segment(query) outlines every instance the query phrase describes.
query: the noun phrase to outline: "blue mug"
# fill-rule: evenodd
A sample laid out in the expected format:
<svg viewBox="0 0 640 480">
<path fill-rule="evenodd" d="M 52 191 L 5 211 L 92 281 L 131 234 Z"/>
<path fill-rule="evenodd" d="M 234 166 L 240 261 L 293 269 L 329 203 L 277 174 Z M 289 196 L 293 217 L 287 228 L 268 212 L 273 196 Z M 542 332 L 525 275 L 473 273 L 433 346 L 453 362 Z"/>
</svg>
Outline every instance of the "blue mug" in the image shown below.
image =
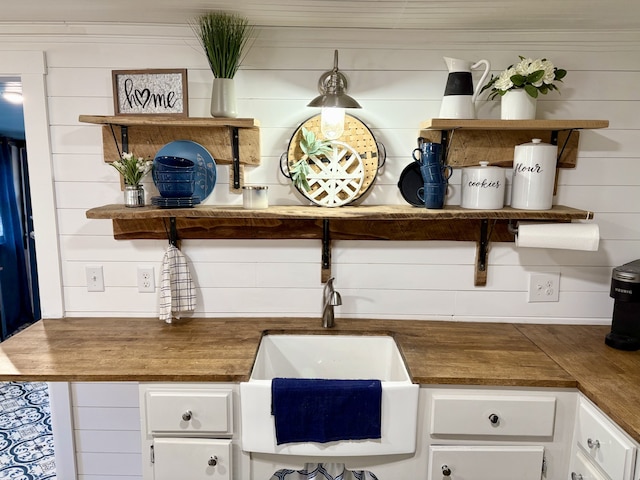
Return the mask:
<svg viewBox="0 0 640 480">
<path fill-rule="evenodd" d="M 418 197 L 423 201 L 426 209 L 442 209 L 444 206 L 444 202 L 446 195 L 448 183 L 446 181 L 438 183 L 430 182 L 425 182 L 424 186 L 419 188 L 417 193 Z"/>
<path fill-rule="evenodd" d="M 420 166 L 420 170 L 425 183 L 438 183 L 447 182 L 451 176 L 453 170 L 451 166 L 443 166 L 439 164 L 434 163 L 430 163 L 425 165 L 424 164 Z"/>
<path fill-rule="evenodd" d="M 419 142 L 419 147 L 413 150 L 412 155 L 413 159 L 423 165 L 436 163 L 437 164 L 442 164 L 442 145 L 438 143 L 426 142 Z"/>
</svg>

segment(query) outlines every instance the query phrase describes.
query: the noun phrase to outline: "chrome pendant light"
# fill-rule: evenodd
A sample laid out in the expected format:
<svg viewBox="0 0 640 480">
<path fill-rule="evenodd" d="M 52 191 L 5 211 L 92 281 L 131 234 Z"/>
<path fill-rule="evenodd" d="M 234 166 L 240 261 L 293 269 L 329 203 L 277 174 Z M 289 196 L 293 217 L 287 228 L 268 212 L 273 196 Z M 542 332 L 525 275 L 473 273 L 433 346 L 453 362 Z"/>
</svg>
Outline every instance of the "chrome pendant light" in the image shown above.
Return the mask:
<svg viewBox="0 0 640 480">
<path fill-rule="evenodd" d="M 321 121 L 321 130 L 326 139 L 332 140 L 338 138 L 343 134 L 344 128 L 345 108 L 362 108 L 358 102 L 346 93 L 348 82 L 346 77 L 338 70 L 338 50 L 334 51 L 334 65 L 333 70 L 323 73 L 318 82 L 318 90 L 320 94 L 311 101 L 308 105 L 310 107 L 318 107 L 322 108 Z"/>
</svg>

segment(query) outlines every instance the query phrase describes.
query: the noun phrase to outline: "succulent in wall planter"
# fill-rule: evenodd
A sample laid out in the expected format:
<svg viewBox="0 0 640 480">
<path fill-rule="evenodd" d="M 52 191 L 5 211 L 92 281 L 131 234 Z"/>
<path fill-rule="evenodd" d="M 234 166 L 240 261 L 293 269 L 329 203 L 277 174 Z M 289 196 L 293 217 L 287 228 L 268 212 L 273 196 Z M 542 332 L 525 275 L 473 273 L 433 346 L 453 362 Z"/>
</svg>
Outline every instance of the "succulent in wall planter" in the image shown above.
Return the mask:
<svg viewBox="0 0 640 480">
<path fill-rule="evenodd" d="M 317 159 L 321 156 L 325 155 L 331 151 L 331 146 L 329 141 L 316 139 L 314 132 L 308 130 L 302 126 L 301 134 L 300 147 L 304 155 L 300 160 L 291 165 L 289 169 L 295 186 L 306 191 L 310 190 L 307 178 L 311 171 L 308 161 L 308 159 L 313 158 Z"/>
<path fill-rule="evenodd" d="M 222 12 L 210 12 L 199 16 L 192 26 L 205 52 L 210 67 L 215 77 L 213 82 L 211 104 L 211 115 L 215 117 L 237 117 L 234 77 L 244 58 L 249 48 L 249 41 L 254 29 L 249 23 L 247 19 L 238 15 Z"/>
</svg>

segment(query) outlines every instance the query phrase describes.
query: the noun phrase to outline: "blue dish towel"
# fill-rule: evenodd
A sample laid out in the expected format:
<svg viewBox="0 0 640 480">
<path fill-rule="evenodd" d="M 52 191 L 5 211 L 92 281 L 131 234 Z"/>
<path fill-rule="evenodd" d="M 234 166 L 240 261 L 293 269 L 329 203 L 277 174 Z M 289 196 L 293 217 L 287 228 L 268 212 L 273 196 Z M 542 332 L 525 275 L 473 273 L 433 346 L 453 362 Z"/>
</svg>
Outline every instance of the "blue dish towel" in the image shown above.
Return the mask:
<svg viewBox="0 0 640 480">
<path fill-rule="evenodd" d="M 297 442 L 315 442 L 324 443 L 343 440 L 381 439 L 381 399 L 382 395 L 381 382 L 377 380 L 345 380 L 274 378 L 272 382 L 272 415 L 274 415 L 277 444 Z"/>
</svg>

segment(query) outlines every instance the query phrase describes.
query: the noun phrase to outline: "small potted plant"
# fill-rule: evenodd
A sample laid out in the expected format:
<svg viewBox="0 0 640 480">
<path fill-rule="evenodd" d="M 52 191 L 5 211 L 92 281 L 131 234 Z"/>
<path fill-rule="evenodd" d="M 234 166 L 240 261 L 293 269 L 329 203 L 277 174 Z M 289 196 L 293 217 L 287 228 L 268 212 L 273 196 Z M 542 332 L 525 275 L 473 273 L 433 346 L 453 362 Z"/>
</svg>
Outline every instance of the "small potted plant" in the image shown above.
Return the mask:
<svg viewBox="0 0 640 480">
<path fill-rule="evenodd" d="M 126 207 L 140 207 L 145 205 L 144 189 L 140 183 L 143 177 L 147 175 L 152 168 L 152 160 L 146 160 L 142 157 L 135 157 L 133 153 L 127 152 L 123 152 L 120 160 L 113 161 L 109 164 L 121 174 L 124 181 L 124 203 Z"/>
<path fill-rule="evenodd" d="M 490 90 L 489 99 L 500 97 L 502 101 L 501 106 L 501 119 L 534 119 L 536 110 L 536 100 L 540 94 L 546 94 L 559 88 L 553 82 L 561 82 L 566 75 L 568 71 L 555 67 L 552 62 L 544 58 L 534 60 L 519 55 L 520 62 L 510 66 L 497 76 L 492 76 L 488 83 L 483 86 L 481 91 Z"/>
<path fill-rule="evenodd" d="M 214 75 L 211 103 L 211 115 L 215 117 L 237 117 L 237 112 L 235 92 L 234 77 L 248 50 L 249 44 L 253 29 L 246 18 L 233 14 L 221 12 L 210 12 L 200 16 L 192 26 L 205 52 L 210 67 Z"/>
</svg>

